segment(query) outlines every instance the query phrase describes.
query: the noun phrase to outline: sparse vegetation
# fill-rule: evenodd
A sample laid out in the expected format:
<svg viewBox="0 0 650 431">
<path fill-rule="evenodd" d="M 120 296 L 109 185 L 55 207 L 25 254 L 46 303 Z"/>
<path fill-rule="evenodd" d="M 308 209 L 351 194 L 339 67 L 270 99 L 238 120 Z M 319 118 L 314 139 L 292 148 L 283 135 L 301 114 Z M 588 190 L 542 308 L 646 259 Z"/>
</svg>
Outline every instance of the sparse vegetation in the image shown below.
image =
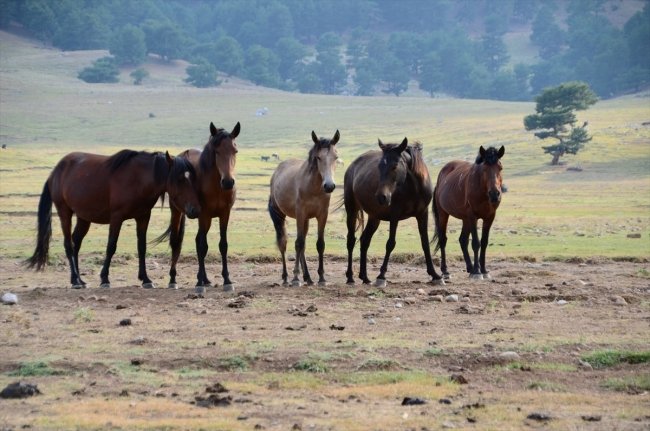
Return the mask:
<svg viewBox="0 0 650 431">
<path fill-rule="evenodd" d="M 597 369 L 615 366 L 623 363 L 634 364 L 638 364 L 650 362 L 650 351 L 633 352 L 631 351 L 607 350 L 597 351 L 582 356 L 582 360 L 590 364 Z"/>
<path fill-rule="evenodd" d="M 18 370 L 9 373 L 9 375 L 14 376 L 23 377 L 46 376 L 50 376 L 62 374 L 62 372 L 52 368 L 48 363 L 40 361 L 34 362 L 26 362 L 21 364 Z"/>
</svg>

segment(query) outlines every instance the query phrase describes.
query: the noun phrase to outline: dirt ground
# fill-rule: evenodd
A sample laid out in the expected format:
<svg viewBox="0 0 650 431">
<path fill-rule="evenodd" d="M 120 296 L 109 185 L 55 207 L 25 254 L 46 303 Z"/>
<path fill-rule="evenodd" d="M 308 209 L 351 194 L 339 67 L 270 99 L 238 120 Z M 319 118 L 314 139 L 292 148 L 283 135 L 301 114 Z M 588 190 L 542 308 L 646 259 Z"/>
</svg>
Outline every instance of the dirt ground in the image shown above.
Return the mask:
<svg viewBox="0 0 650 431">
<path fill-rule="evenodd" d="M 166 289 L 167 259 L 153 258 L 148 261 L 149 274 L 158 288 L 146 290 L 138 287 L 136 261 L 117 257 L 111 269 L 112 289 L 98 289 L 101 256 L 82 257 L 88 289 L 70 290 L 68 268 L 60 263 L 39 273 L 25 271 L 16 260 L 0 258 L 3 283 L 0 293 L 17 293 L 19 304 L 0 306 L 0 389 L 17 380 L 37 385 L 42 394 L 20 400 L 0 400 L 0 430 L 41 429 L 122 429 L 347 430 L 523 429 L 650 430 L 650 363 L 625 363 L 603 368 L 593 367 L 583 358 L 602 350 L 650 351 L 650 264 L 604 260 L 565 262 L 530 262 L 514 260 L 488 262 L 493 280 L 473 281 L 461 272 L 460 261 L 451 262 L 452 279 L 444 286 L 429 285 L 425 268 L 417 262 L 390 263 L 387 288 L 345 284 L 345 261 L 329 259 L 327 263 L 328 286 L 281 287 L 280 264 L 235 260 L 230 264 L 235 293 L 224 293 L 220 287 L 208 289 L 204 297 L 195 296 L 193 286 L 196 267 L 190 258 L 179 264 L 179 290 Z M 220 268 L 213 255 L 207 270 L 213 282 L 221 283 Z M 379 261 L 370 264 L 370 276 L 378 274 Z M 458 301 L 446 301 L 448 295 L 457 295 Z M 416 405 L 402 405 L 407 397 Z M 628 382 L 622 389 L 615 383 Z"/>
</svg>

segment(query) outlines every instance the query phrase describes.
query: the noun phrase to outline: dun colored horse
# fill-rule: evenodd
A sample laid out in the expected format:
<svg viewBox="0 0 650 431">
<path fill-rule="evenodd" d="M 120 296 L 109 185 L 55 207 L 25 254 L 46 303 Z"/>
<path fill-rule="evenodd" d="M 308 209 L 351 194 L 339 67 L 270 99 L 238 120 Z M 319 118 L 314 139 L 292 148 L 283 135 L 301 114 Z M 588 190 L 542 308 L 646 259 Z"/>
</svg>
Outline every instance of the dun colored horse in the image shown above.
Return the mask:
<svg viewBox="0 0 650 431">
<path fill-rule="evenodd" d="M 197 186 L 201 207 L 201 211 L 198 218 L 198 232 L 196 238 L 196 248 L 199 265 L 197 276 L 196 292 L 201 294 L 205 292 L 205 288 L 211 286 L 211 282 L 207 277 L 205 266 L 205 260 L 208 250 L 207 235 L 214 217 L 219 217 L 220 237 L 219 248 L 222 260 L 222 274 L 224 282 L 223 291 L 232 291 L 233 287 L 229 275 L 227 263 L 227 253 L 228 249 L 227 234 L 230 213 L 236 197 L 235 180 L 235 171 L 236 155 L 238 151 L 235 140 L 241 131 L 239 121 L 231 132 L 216 127 L 210 122 L 210 136 L 202 151 L 194 149 L 188 149 L 178 156 L 187 160 L 195 167 L 197 174 Z M 170 225 L 166 232 L 154 241 L 158 243 L 169 237 L 172 254 L 169 288 L 177 288 L 176 277 L 176 266 L 181 250 L 184 235 L 185 217 L 183 212 L 172 207 Z"/>
<path fill-rule="evenodd" d="M 446 261 L 447 227 L 449 215 L 462 220 L 462 229 L 459 240 L 468 272 L 472 278 L 481 279 L 490 277 L 485 265 L 485 255 L 489 240 L 489 232 L 501 200 L 502 190 L 502 165 L 500 161 L 506 151 L 503 146 L 498 150 L 493 147 L 485 149 L 481 146 L 474 164 L 463 161 L 452 161 L 445 165 L 440 172 L 434 192 L 433 210 L 436 229 L 434 239 L 436 243 L 436 250 L 441 249 L 441 270 L 444 278 L 449 278 Z M 470 233 L 472 237 L 472 247 L 475 256 L 473 264 L 468 251 L 468 242 Z M 477 219 L 482 219 L 482 235 L 479 243 L 477 228 Z"/>
<path fill-rule="evenodd" d="M 110 288 L 109 269 L 111 260 L 115 252 L 122 222 L 133 217 L 136 221 L 139 267 L 138 277 L 146 289 L 154 287 L 146 272 L 145 260 L 146 248 L 146 233 L 152 209 L 158 199 L 168 193 L 171 207 L 181 209 L 191 217 L 199 216 L 200 206 L 194 187 L 195 170 L 185 159 L 171 157 L 167 154 L 123 150 L 110 157 L 78 152 L 67 154 L 55 167 L 45 184 L 39 201 L 37 246 L 33 256 L 25 262 L 29 267 L 41 270 L 47 262 L 51 235 L 52 202 L 56 206 L 64 237 L 64 246 L 71 273 L 72 288 L 83 288 L 87 286 L 80 276 L 78 255 L 84 238 L 92 223 L 109 224 L 109 233 L 105 259 L 100 275 L 102 288 Z M 77 224 L 71 234 L 72 214 L 77 216 Z"/>
<path fill-rule="evenodd" d="M 381 221 L 389 221 L 390 225 L 385 257 L 375 284 L 379 286 L 386 286 L 385 276 L 390 255 L 396 244 L 395 237 L 399 221 L 412 217 L 416 218 L 428 272 L 434 283 L 441 284 L 442 280 L 435 270 L 432 263 L 427 229 L 428 219 L 428 207 L 433 195 L 433 190 L 428 170 L 421 155 L 421 145 L 409 146 L 406 137 L 401 144 L 384 144 L 379 140 L 380 151 L 369 151 L 357 158 L 346 171 L 344 178 L 344 203 L 346 212 L 348 263 L 346 275 L 348 284 L 354 284 L 352 268 L 352 254 L 356 240 L 355 233 L 363 223 L 363 212 L 369 216 L 360 239 L 360 267 L 359 278 L 366 284 L 371 282 L 367 276 L 367 253 L 371 240 Z"/>
<path fill-rule="evenodd" d="M 297 238 L 295 242 L 296 256 L 292 286 L 300 286 L 299 273 L 302 265 L 303 279 L 309 285 L 314 284 L 307 269 L 305 254 L 305 240 L 311 218 L 316 218 L 318 229 L 317 249 L 319 257 L 318 272 L 320 286 L 326 283 L 323 266 L 324 240 L 324 231 L 327 220 L 331 193 L 335 188 L 333 176 L 335 168 L 335 162 L 338 157 L 335 146 L 341 137 L 338 129 L 332 139 L 320 138 L 312 131 L 311 135 L 314 145 L 310 150 L 307 161 L 293 159 L 284 161 L 278 165 L 271 179 L 268 209 L 276 231 L 277 244 L 282 256 L 283 272 L 282 271 L 283 284 L 287 285 L 288 276 L 285 257 L 287 238 L 285 220 L 287 216 L 296 219 L 297 229 Z"/>
</svg>

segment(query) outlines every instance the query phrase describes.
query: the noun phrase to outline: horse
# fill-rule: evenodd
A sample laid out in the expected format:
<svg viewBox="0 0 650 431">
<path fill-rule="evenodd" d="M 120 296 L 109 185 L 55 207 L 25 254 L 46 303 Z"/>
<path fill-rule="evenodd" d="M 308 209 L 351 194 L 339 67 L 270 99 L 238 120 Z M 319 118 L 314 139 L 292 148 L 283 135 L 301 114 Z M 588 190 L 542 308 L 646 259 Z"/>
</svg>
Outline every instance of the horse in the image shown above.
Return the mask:
<svg viewBox="0 0 650 431">
<path fill-rule="evenodd" d="M 63 157 L 54 168 L 44 185 L 38 206 L 37 243 L 34 255 L 24 263 L 30 268 L 42 270 L 48 260 L 49 246 L 51 235 L 52 203 L 54 203 L 60 220 L 64 238 L 64 247 L 70 268 L 72 288 L 77 289 L 87 287 L 80 275 L 78 255 L 84 238 L 92 223 L 109 224 L 109 232 L 105 258 L 101 272 L 101 288 L 110 288 L 109 267 L 114 254 L 123 221 L 129 219 L 136 219 L 137 242 L 139 261 L 138 277 L 144 288 L 154 288 L 153 284 L 147 274 L 145 265 L 146 245 L 146 235 L 152 208 L 165 192 L 169 195 L 170 207 L 182 209 L 191 217 L 198 217 L 200 205 L 194 186 L 196 176 L 194 168 L 184 159 L 171 157 L 168 153 L 123 150 L 111 156 L 74 152 Z M 74 213 L 77 219 L 75 228 L 71 234 L 72 217 Z"/>
<path fill-rule="evenodd" d="M 199 294 L 203 294 L 206 287 L 212 286 L 205 269 L 205 260 L 208 250 L 207 234 L 215 217 L 219 218 L 220 235 L 219 248 L 222 260 L 222 275 L 224 282 L 223 291 L 234 291 L 233 285 L 229 277 L 227 261 L 228 244 L 227 239 L 227 231 L 231 210 L 236 199 L 235 178 L 235 171 L 236 155 L 238 151 L 235 140 L 241 131 L 239 121 L 230 132 L 222 128 L 216 128 L 211 121 L 209 128 L 210 136 L 203 150 L 189 149 L 178 155 L 192 164 L 197 172 L 197 187 L 201 209 L 198 219 L 198 230 L 195 241 L 199 266 L 195 291 Z M 178 287 L 176 281 L 176 266 L 181 250 L 184 235 L 185 223 L 185 214 L 177 208 L 171 208 L 171 220 L 167 231 L 157 238 L 153 243 L 159 243 L 168 238 L 172 251 L 171 267 L 169 272 L 170 278 L 168 287 L 174 289 Z"/>
<path fill-rule="evenodd" d="M 281 162 L 271 177 L 268 210 L 276 232 L 276 243 L 281 253 L 283 269 L 282 274 L 283 284 L 287 286 L 287 270 L 285 256 L 287 241 L 285 222 L 287 216 L 296 219 L 297 237 L 295 242 L 296 256 L 292 286 L 297 287 L 303 285 L 299 279 L 300 267 L 302 265 L 303 279 L 309 286 L 313 284 L 307 267 L 305 255 L 305 241 L 311 217 L 317 219 L 318 238 L 317 240 L 319 285 L 326 285 L 323 266 L 324 240 L 324 231 L 327 220 L 331 193 L 335 188 L 334 178 L 335 162 L 338 157 L 336 147 L 341 135 L 337 129 L 332 139 L 320 138 L 312 131 L 311 135 L 314 146 L 310 149 L 307 161 L 292 159 Z"/>
<path fill-rule="evenodd" d="M 428 170 L 422 156 L 421 144 L 409 146 L 406 136 L 400 144 L 385 144 L 378 139 L 380 150 L 369 151 L 361 155 L 350 164 L 344 175 L 344 191 L 343 202 L 346 214 L 348 263 L 346 274 L 348 284 L 354 284 L 352 265 L 352 254 L 356 240 L 355 233 L 364 223 L 364 211 L 369 218 L 360 238 L 360 266 L 359 277 L 365 285 L 370 283 L 367 274 L 367 253 L 371 240 L 381 221 L 389 221 L 389 238 L 386 244 L 386 253 L 375 286 L 382 287 L 386 285 L 386 273 L 390 255 L 396 244 L 395 237 L 399 221 L 412 217 L 416 218 L 428 273 L 432 278 L 431 282 L 435 284 L 443 284 L 441 276 L 437 274 L 432 263 L 427 229 L 428 219 L 428 207 L 433 195 L 433 189 Z"/>
<path fill-rule="evenodd" d="M 433 239 L 436 243 L 435 251 L 441 249 L 441 270 L 445 279 L 449 278 L 446 261 L 447 227 L 449 215 L 462 220 L 462 229 L 459 239 L 467 271 L 473 279 L 491 278 L 485 266 L 485 256 L 489 238 L 489 233 L 502 197 L 503 189 L 501 172 L 502 168 L 501 159 L 506 151 L 502 145 L 499 150 L 493 147 L 486 149 L 481 145 L 474 163 L 458 160 L 447 163 L 440 171 L 434 191 L 433 210 L 435 225 L 435 234 Z M 472 247 L 474 254 L 474 263 L 468 253 L 468 242 L 470 233 L 472 237 Z M 482 235 L 479 243 L 477 228 L 477 219 L 482 219 Z"/>
</svg>

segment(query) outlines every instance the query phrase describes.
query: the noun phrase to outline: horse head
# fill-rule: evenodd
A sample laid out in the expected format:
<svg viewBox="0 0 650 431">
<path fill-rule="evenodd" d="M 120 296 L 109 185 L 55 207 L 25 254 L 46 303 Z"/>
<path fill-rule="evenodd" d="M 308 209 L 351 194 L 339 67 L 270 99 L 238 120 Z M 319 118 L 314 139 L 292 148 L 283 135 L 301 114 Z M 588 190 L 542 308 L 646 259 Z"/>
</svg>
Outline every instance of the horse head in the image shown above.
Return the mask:
<svg viewBox="0 0 650 431">
<path fill-rule="evenodd" d="M 210 131 L 211 135 L 209 143 L 211 150 L 214 154 L 215 163 L 221 178 L 221 187 L 225 190 L 230 190 L 234 188 L 235 180 L 235 171 L 236 155 L 238 151 L 235 140 L 240 132 L 240 123 L 238 122 L 230 133 L 222 129 L 218 129 L 210 122 Z"/>
<path fill-rule="evenodd" d="M 500 203 L 502 192 L 502 175 L 501 177 L 502 165 L 500 161 L 506 151 L 502 145 L 499 150 L 493 147 L 486 149 L 481 145 L 475 163 L 481 167 L 481 188 L 486 192 L 490 202 L 495 205 Z"/>
<path fill-rule="evenodd" d="M 314 145 L 309 153 L 309 164 L 310 170 L 317 169 L 323 180 L 322 186 L 324 193 L 331 193 L 336 187 L 333 177 L 338 157 L 337 151 L 335 146 L 338 142 L 340 138 L 340 133 L 337 129 L 332 139 L 320 138 L 312 131 L 311 135 Z"/>
<path fill-rule="evenodd" d="M 181 157 L 171 157 L 167 151 L 165 156 L 169 170 L 167 181 L 167 192 L 169 196 L 170 204 L 182 211 L 191 219 L 198 217 L 201 209 L 195 185 L 196 179 L 196 173 L 192 164 L 187 160 Z"/>
<path fill-rule="evenodd" d="M 403 160 L 402 155 L 408 144 L 406 136 L 401 144 L 385 144 L 378 138 L 378 144 L 382 151 L 382 157 L 379 164 L 379 184 L 376 192 L 376 196 L 380 205 L 388 207 L 391 203 L 391 197 L 397 186 L 397 184 L 403 181 L 406 175 L 406 165 L 400 162 Z"/>
</svg>

